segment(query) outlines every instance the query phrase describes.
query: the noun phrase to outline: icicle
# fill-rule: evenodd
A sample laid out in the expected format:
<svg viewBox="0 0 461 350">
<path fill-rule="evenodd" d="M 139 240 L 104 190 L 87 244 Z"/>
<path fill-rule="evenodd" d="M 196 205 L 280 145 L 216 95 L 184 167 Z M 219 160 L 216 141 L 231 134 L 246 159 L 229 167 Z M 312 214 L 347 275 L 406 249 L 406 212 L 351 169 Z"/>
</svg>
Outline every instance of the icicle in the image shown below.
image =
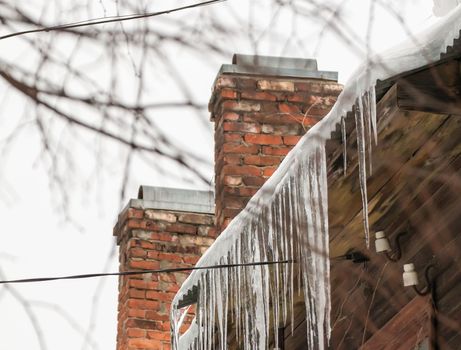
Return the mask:
<svg viewBox="0 0 461 350">
<path fill-rule="evenodd" d="M 313 335 L 313 344 L 311 344 L 313 349 L 324 349 L 326 314 L 329 314 L 329 310 L 327 311 L 329 296 L 324 294 L 329 288 L 326 284 L 325 276 L 329 276 L 329 271 L 324 261 L 329 255 L 327 246 L 325 246 L 324 235 L 327 228 L 327 214 L 322 211 L 326 205 L 327 197 L 324 184 L 326 181 L 326 171 L 325 151 L 323 147 L 318 147 L 315 152 L 311 157 L 309 167 L 309 176 L 307 197 L 310 201 L 310 210 L 307 215 L 308 225 L 308 239 L 309 249 L 308 254 L 310 262 L 309 270 L 305 278 L 308 282 L 308 289 L 305 294 L 306 297 L 310 297 L 311 315 L 310 325 Z"/>
<path fill-rule="evenodd" d="M 279 323 L 279 297 L 278 293 L 279 289 L 279 283 L 278 268 L 276 264 L 272 269 L 272 275 L 271 292 L 273 304 L 273 320 L 272 322 L 274 330 L 273 334 L 277 334 Z M 269 219 L 268 236 L 269 246 L 271 250 L 272 259 L 276 262 L 279 258 L 278 253 L 278 247 L 276 233 L 277 217 L 272 205 L 269 210 L 268 221 Z M 278 348 L 279 346 L 277 337 L 275 337 L 275 347 Z"/>
<path fill-rule="evenodd" d="M 377 132 L 378 134 L 377 127 L 377 122 L 376 101 L 376 96 L 375 85 L 373 85 L 368 92 L 369 96 L 370 118 L 373 131 L 374 138 L 375 144 L 376 146 L 378 143 L 378 139 Z"/>
<path fill-rule="evenodd" d="M 223 349 L 227 349 L 228 347 L 227 338 L 228 330 L 228 326 L 229 304 L 229 284 L 228 286 L 229 270 L 227 269 L 226 268 L 223 274 L 223 280 L 222 282 L 224 286 L 223 289 L 223 323 L 222 345 Z"/>
<path fill-rule="evenodd" d="M 341 117 L 341 132 L 342 136 L 343 152 L 343 168 L 344 176 L 346 176 L 347 172 L 347 138 L 346 129 L 345 116 Z"/>
<path fill-rule="evenodd" d="M 260 266 L 260 276 L 259 285 L 261 297 L 260 311 L 254 310 L 262 315 L 260 329 L 260 336 L 261 336 L 267 339 L 263 341 L 265 346 L 267 346 L 266 341 L 269 336 L 270 328 L 270 294 L 269 285 L 270 281 L 269 277 L 269 268 L 266 264 L 265 266 Z M 265 224 L 266 211 L 263 211 L 260 219 L 256 227 L 256 245 L 255 258 L 261 261 L 269 261 L 267 254 L 265 235 L 266 235 Z M 258 293 L 259 289 L 256 289 L 254 293 Z M 258 288 L 258 286 L 254 287 Z"/>
<path fill-rule="evenodd" d="M 214 280 L 214 292 L 215 296 L 213 297 L 216 301 L 216 306 L 217 320 L 219 335 L 220 346 L 221 350 L 225 350 L 224 343 L 223 344 L 224 336 L 224 293 L 223 289 L 227 283 L 227 280 L 223 280 L 222 276 L 223 276 L 225 269 L 222 270 L 218 269 L 213 270 L 215 275 Z M 226 264 L 225 260 L 223 258 L 220 260 L 220 264 Z"/>
<path fill-rule="evenodd" d="M 290 218 L 291 218 L 290 184 L 289 180 L 286 184 L 287 193 L 286 194 L 286 212 L 285 214 L 287 218 L 287 226 L 286 230 L 287 238 L 287 256 L 291 258 L 294 256 L 293 251 L 293 232 Z M 293 332 L 293 277 L 294 279 L 293 272 L 293 264 L 289 264 L 287 267 L 287 282 L 289 283 L 288 290 L 287 303 L 289 304 L 289 308 L 290 314 L 289 312 L 292 334 Z"/>
<path fill-rule="evenodd" d="M 366 185 L 367 181 L 366 164 L 365 136 L 363 112 L 363 105 L 361 95 L 358 98 L 358 108 L 354 109 L 356 124 L 357 137 L 359 168 L 359 178 L 362 200 L 362 209 L 365 238 L 367 248 L 369 248 L 369 233 L 368 212 L 368 208 L 367 189 Z"/>
<path fill-rule="evenodd" d="M 369 176 L 373 175 L 372 174 L 372 124 L 370 111 L 369 94 L 365 93 L 362 98 L 362 104 L 364 120 L 365 130 L 365 136 L 366 140 L 365 147 L 367 151 L 368 155 L 368 162 Z"/>
<path fill-rule="evenodd" d="M 256 345 L 253 349 L 265 350 L 268 348 L 266 331 L 265 302 L 264 298 L 265 296 L 262 290 L 264 279 L 263 278 L 263 270 L 261 266 L 253 266 L 253 280 L 252 287 L 254 298 L 254 309 L 252 313 L 254 320 L 254 326 L 256 338 Z M 261 256 L 259 236 L 257 233 L 252 241 L 252 245 L 254 248 L 254 252 L 253 256 L 256 257 L 260 262 Z M 260 228 L 256 227 L 256 232 Z"/>
<path fill-rule="evenodd" d="M 240 342 L 242 339 L 241 331 L 242 327 L 241 303 L 242 291 L 242 285 L 243 281 L 242 277 L 241 268 L 236 268 L 237 281 L 236 292 L 234 299 L 235 304 L 237 312 L 236 317 L 236 321 L 237 342 Z M 235 252 L 235 256 L 234 261 L 237 263 L 243 263 L 240 255 L 242 248 L 239 238 L 236 243 L 237 249 Z"/>
<path fill-rule="evenodd" d="M 216 300 L 218 299 L 217 295 L 215 291 L 216 284 L 215 277 L 218 270 L 209 270 L 209 277 L 207 289 L 209 292 L 208 300 L 209 302 L 209 306 L 207 309 L 209 313 L 207 326 L 208 330 L 208 348 L 211 348 L 213 346 L 214 332 L 215 324 L 215 320 Z"/>
<path fill-rule="evenodd" d="M 320 224 L 319 231 L 317 234 L 319 245 L 320 253 L 317 257 L 319 262 L 319 268 L 317 277 L 323 277 L 323 281 L 321 281 L 318 292 L 318 296 L 321 300 L 320 307 L 320 312 L 323 313 L 322 320 L 319 325 L 322 327 L 326 327 L 326 338 L 329 343 L 331 333 L 330 324 L 331 303 L 330 282 L 329 237 L 328 212 L 328 194 L 327 171 L 325 148 L 323 146 L 318 149 L 319 164 L 318 169 L 318 188 L 319 204 Z M 318 341 L 323 341 L 324 337 L 320 337 Z"/>
<path fill-rule="evenodd" d="M 280 194 L 277 199 L 273 204 L 278 207 L 279 215 L 279 223 L 278 227 L 279 231 L 278 236 L 278 240 L 280 243 L 280 260 L 286 260 L 287 256 L 287 243 L 286 238 L 287 234 L 286 225 L 285 210 L 286 212 L 285 203 L 285 186 L 281 186 Z M 287 288 L 286 277 L 287 265 L 280 265 L 281 285 L 280 283 L 281 291 L 280 289 L 282 310 L 281 320 L 282 324 L 286 324 L 287 316 L 288 312 L 287 305 Z"/>
</svg>

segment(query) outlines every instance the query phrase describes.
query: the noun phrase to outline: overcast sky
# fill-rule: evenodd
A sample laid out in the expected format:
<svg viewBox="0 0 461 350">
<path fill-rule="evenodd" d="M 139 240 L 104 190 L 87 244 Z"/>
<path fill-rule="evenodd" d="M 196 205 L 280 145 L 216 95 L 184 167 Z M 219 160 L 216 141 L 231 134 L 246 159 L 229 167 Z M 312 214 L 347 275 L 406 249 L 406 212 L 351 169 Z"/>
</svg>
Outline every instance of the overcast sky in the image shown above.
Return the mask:
<svg viewBox="0 0 461 350">
<path fill-rule="evenodd" d="M 9 278 L 62 275 L 118 270 L 118 258 L 115 253 L 109 261 L 114 248 L 112 229 L 121 206 L 125 204 L 120 202 L 120 160 L 118 147 L 109 143 L 106 147 L 113 147 L 104 163 L 103 171 L 95 172 L 94 160 L 83 159 L 78 174 L 84 173 L 84 179 L 76 179 L 70 191 L 70 210 L 72 222 L 67 221 L 60 211 L 60 202 L 55 190 L 50 189 L 47 168 L 41 162 L 38 136 L 31 131 L 26 130 L 15 139 L 9 152 L 1 156 L 0 175 L 0 269 Z M 15 286 L 19 296 L 30 304 L 41 328 L 47 349 L 115 349 L 117 298 L 117 278 L 100 280 L 67 281 Z M 240 28 L 241 32 L 255 31 L 253 37 L 262 37 L 256 48 L 259 54 L 318 58 L 319 69 L 338 71 L 341 82 L 345 82 L 362 58 L 335 34 L 327 31 L 319 42 L 319 30 L 323 27 L 319 21 L 298 19 L 294 24 L 289 14 L 283 14 L 268 34 L 261 35 L 257 28 L 265 28 L 270 22 L 272 8 L 268 5 L 255 8 L 247 6 L 252 0 L 228 0 L 228 4 L 215 4 L 212 9 L 222 21 L 229 21 L 229 6 L 240 15 L 247 25 Z M 208 122 L 206 113 L 200 118 L 193 114 L 173 109 L 158 115 L 158 123 L 176 142 L 206 158 L 211 165 L 213 157 L 212 124 Z M 26 310 L 18 298 L 7 292 L 0 285 L 0 350 L 41 349 Z M 206 104 L 210 96 L 210 87 L 222 63 L 231 63 L 231 55 L 218 60 L 214 57 L 208 62 L 195 59 L 180 49 L 169 51 L 170 57 L 189 86 L 193 87 L 194 100 Z M 372 50 L 380 50 L 404 40 L 408 34 L 393 14 L 377 5 L 371 38 Z M 207 188 L 204 184 L 197 181 L 193 183 L 156 172 L 137 159 L 124 203 L 129 197 L 135 197 L 140 184 L 174 187 Z M 404 19 L 407 26 L 414 32 L 431 24 L 434 20 L 432 13 L 432 0 L 383 1 L 391 4 Z M 0 81 L 0 138 L 1 142 L 11 130 L 11 119 L 24 113 L 24 103 Z M 365 0 L 345 0 L 343 18 L 360 38 L 366 37 L 370 4 Z M 254 47 L 246 40 L 229 38 L 229 52 L 242 53 L 254 53 Z M 0 56 L 17 53 L 17 39 L 0 42 Z M 155 90 L 158 95 L 165 98 L 177 93 L 165 77 L 161 89 Z M 101 4 L 99 16 L 110 15 L 112 0 L 93 1 Z M 91 325 L 90 341 L 85 346 L 83 338 L 91 320 L 95 323 Z M 179 171 L 169 163 L 159 163 L 175 175 Z M 213 174 L 212 165 L 203 170 L 211 181 Z M 165 6 L 165 2 L 154 1 L 156 9 Z M 102 280 L 103 285 L 98 294 L 94 292 Z M 73 21 L 77 18 L 61 18 L 61 22 Z M 289 41 L 295 28 L 297 39 Z"/>
</svg>

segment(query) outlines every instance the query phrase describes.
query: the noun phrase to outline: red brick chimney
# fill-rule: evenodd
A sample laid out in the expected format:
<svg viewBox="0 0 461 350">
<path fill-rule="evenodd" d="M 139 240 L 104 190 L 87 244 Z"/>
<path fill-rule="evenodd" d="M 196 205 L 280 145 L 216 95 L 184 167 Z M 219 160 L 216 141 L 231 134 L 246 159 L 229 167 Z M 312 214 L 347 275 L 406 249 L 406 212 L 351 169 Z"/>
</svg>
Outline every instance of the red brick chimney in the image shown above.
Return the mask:
<svg viewBox="0 0 461 350">
<path fill-rule="evenodd" d="M 119 246 L 120 271 L 160 269 L 193 266 L 213 241 L 216 235 L 214 227 L 214 200 L 213 193 L 209 192 L 142 186 L 138 198 L 131 200 L 119 216 L 114 232 Z M 162 350 L 170 350 L 170 333 L 169 312 L 171 300 L 189 273 L 179 273 L 137 275 L 120 277 L 119 285 L 117 350 L 149 349 Z"/>
<path fill-rule="evenodd" d="M 272 174 L 285 156 L 305 132 L 327 114 L 342 89 L 342 85 L 337 83 L 337 73 L 333 72 L 318 71 L 316 60 L 259 56 L 234 55 L 232 65 L 223 65 L 215 81 L 209 107 L 211 114 L 211 120 L 215 122 L 215 176 L 216 222 L 218 233 L 222 231 L 228 224 L 245 206 L 248 201 Z"/>
<path fill-rule="evenodd" d="M 215 81 L 209 107 L 211 114 L 211 120 L 215 122 L 215 199 L 211 192 L 196 191 L 142 186 L 138 198 L 131 200 L 119 216 L 114 232 L 120 249 L 120 271 L 153 269 L 192 266 L 229 222 L 237 215 L 251 197 L 274 171 L 284 157 L 306 131 L 328 112 L 342 88 L 337 82 L 337 73 L 318 71 L 316 60 L 235 55 L 232 65 L 223 65 Z M 117 350 L 151 349 L 160 350 L 170 350 L 169 308 L 174 295 L 188 274 L 184 273 L 123 276 L 119 281 L 119 294 Z"/>
</svg>

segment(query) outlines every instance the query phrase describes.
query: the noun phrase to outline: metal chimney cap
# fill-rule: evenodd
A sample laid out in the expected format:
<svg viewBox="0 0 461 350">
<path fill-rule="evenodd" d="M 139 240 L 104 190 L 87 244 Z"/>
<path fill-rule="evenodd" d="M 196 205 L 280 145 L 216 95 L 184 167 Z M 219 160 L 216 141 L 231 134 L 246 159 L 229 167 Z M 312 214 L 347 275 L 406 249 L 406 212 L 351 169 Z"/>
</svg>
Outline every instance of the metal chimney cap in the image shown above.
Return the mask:
<svg viewBox="0 0 461 350">
<path fill-rule="evenodd" d="M 250 66 L 254 67 L 258 66 L 269 67 L 283 68 L 292 69 L 304 69 L 310 71 L 318 71 L 317 60 L 309 58 L 308 59 L 300 58 L 287 57 L 267 56 L 256 55 L 234 54 L 232 60 L 232 64 L 239 66 Z"/>
<path fill-rule="evenodd" d="M 214 86 L 218 77 L 223 74 L 232 74 L 250 76 L 256 76 L 280 78 L 303 79 L 316 79 L 333 81 L 337 82 L 339 73 L 330 71 L 319 71 L 316 59 L 309 59 L 286 57 L 265 56 L 255 55 L 233 54 L 232 64 L 226 64 L 222 65 L 213 85 Z"/>
<path fill-rule="evenodd" d="M 189 212 L 214 214 L 214 195 L 213 191 L 203 191 L 186 189 L 146 186 L 140 186 L 138 194 L 138 199 L 131 199 L 128 205 L 129 207 L 141 209 L 158 209 Z"/>
</svg>

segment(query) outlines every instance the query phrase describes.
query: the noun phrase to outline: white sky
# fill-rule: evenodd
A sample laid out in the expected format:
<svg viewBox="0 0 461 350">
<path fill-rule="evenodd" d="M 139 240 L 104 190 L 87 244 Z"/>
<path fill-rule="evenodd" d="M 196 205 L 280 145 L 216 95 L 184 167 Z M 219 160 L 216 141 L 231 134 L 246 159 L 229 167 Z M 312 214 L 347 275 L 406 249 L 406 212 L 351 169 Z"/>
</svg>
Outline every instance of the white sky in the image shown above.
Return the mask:
<svg viewBox="0 0 461 350">
<path fill-rule="evenodd" d="M 82 159 L 83 166 L 84 180 L 76 178 L 71 193 L 71 213 L 75 224 L 69 224 L 59 212 L 59 201 L 55 192 L 50 190 L 46 169 L 38 158 L 39 153 L 37 136 L 27 130 L 15 140 L 13 149 L 1 158 L 0 175 L 0 267 L 9 279 L 18 278 L 86 273 L 102 271 L 114 244 L 112 228 L 120 208 L 120 172 L 118 148 L 114 146 L 110 157 L 104 161 L 105 172 L 93 174 L 94 160 Z M 106 278 L 98 297 L 95 322 L 91 327 L 91 341 L 94 346 L 85 347 L 81 331 L 85 332 L 90 318 L 94 295 L 98 280 L 84 280 L 55 282 L 30 285 L 19 285 L 15 287 L 26 300 L 41 301 L 33 306 L 41 326 L 47 349 L 115 349 L 117 298 L 117 278 Z M 299 43 L 287 42 L 294 23 L 288 14 L 258 44 L 258 54 L 311 57 L 315 54 L 321 70 L 339 71 L 341 83 L 345 81 L 362 59 L 332 33 L 327 33 L 317 48 L 319 22 L 297 22 Z M 31 324 L 21 304 L 0 286 L 0 350 L 40 349 Z M 212 124 L 205 128 L 197 117 L 172 109 L 159 116 L 158 122 L 165 131 L 186 148 L 194 150 L 211 161 L 213 157 Z M 230 63 L 231 57 L 219 61 L 213 58 L 207 63 L 179 51 L 171 52 L 171 57 L 190 86 L 194 86 L 194 97 L 198 102 L 207 103 L 212 82 L 222 63 Z M 378 7 L 372 33 L 372 48 L 379 51 L 406 38 L 405 31 L 394 17 Z M 435 19 L 432 15 L 432 0 L 386 1 L 394 5 L 412 31 L 428 26 Z M 176 187 L 202 187 L 156 173 L 137 160 L 137 169 L 129 184 L 128 197 L 136 197 L 139 184 Z M 0 140 L 4 138 L 9 126 L 8 119 L 21 115 L 24 109 L 23 101 L 5 89 L 5 85 L 0 81 Z M 344 7 L 347 22 L 359 37 L 365 38 L 368 19 L 368 0 L 346 0 Z M 247 9 L 249 0 L 228 0 L 229 4 L 244 18 L 252 18 L 264 28 L 271 8 Z M 246 42 L 229 38 L 229 51 L 239 53 L 253 53 L 253 48 Z M 0 43 L 0 57 L 8 50 L 15 49 L 15 38 Z M 215 9 L 224 22 L 228 20 L 228 9 L 219 3 Z M 111 271 L 118 271 L 118 259 L 115 255 L 107 268 Z M 172 93 L 167 81 L 164 88 L 157 93 L 166 98 Z M 212 167 L 207 169 L 208 176 L 212 179 Z M 108 8 L 112 1 L 104 0 Z M 61 310 L 57 310 L 49 305 L 57 305 Z"/>
</svg>

